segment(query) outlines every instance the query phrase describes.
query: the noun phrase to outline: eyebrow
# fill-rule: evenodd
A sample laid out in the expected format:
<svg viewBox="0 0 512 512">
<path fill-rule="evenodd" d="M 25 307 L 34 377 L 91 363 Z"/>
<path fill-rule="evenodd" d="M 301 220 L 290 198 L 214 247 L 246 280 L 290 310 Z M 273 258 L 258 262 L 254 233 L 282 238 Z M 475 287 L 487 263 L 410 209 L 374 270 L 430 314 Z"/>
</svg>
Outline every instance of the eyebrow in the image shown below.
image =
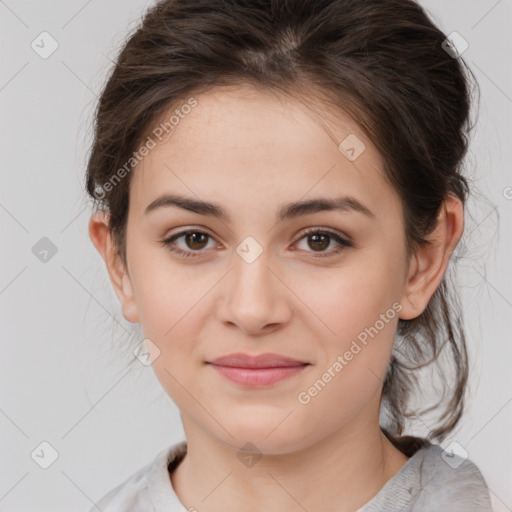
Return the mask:
<svg viewBox="0 0 512 512">
<path fill-rule="evenodd" d="M 374 213 L 369 210 L 366 206 L 353 197 L 345 196 L 333 199 L 320 198 L 288 203 L 284 204 L 277 213 L 277 220 L 281 221 L 319 212 L 328 211 L 353 211 L 361 213 L 371 218 L 375 218 Z M 144 214 L 148 213 L 162 207 L 177 207 L 195 213 L 202 215 L 211 216 L 231 223 L 231 219 L 224 207 L 219 204 L 171 194 L 166 194 L 157 198 L 146 207 Z"/>
</svg>

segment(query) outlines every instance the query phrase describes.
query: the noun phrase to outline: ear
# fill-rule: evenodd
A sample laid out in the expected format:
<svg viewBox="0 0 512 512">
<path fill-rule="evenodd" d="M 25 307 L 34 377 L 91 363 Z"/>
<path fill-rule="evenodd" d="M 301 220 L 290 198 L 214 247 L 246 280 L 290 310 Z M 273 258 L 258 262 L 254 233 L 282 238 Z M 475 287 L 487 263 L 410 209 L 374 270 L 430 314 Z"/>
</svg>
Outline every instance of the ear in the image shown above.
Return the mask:
<svg viewBox="0 0 512 512">
<path fill-rule="evenodd" d="M 96 212 L 91 218 L 89 222 L 89 235 L 93 243 L 105 262 L 109 276 L 121 305 L 123 315 L 127 321 L 135 323 L 139 322 L 139 316 L 134 298 L 133 288 L 130 277 L 126 268 L 120 257 L 115 254 L 113 239 L 109 227 L 109 217 L 108 213 L 102 212 Z"/>
<path fill-rule="evenodd" d="M 430 299 L 442 281 L 451 256 L 462 235 L 464 224 L 464 212 L 462 202 L 454 196 L 448 195 L 441 208 L 435 229 L 427 238 L 429 242 L 418 248 L 411 258 L 408 274 L 401 303 L 403 307 L 400 313 L 400 319 L 408 320 L 418 317 L 426 308 Z"/>
</svg>

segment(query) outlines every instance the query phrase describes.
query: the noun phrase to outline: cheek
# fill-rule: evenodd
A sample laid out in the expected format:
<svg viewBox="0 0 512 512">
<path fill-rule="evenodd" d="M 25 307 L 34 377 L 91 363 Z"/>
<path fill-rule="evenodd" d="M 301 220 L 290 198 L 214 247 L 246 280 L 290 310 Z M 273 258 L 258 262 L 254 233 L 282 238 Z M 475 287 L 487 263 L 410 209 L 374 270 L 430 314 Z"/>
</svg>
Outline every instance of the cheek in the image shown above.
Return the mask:
<svg viewBox="0 0 512 512">
<path fill-rule="evenodd" d="M 401 306 L 384 287 L 378 290 L 374 281 L 364 283 L 360 280 L 355 280 L 353 289 L 348 281 L 333 287 L 329 293 L 334 303 L 320 307 L 319 314 L 336 334 L 324 329 L 325 335 L 317 337 L 319 359 L 315 370 L 296 396 L 300 414 L 304 417 L 310 418 L 312 436 L 316 429 L 328 432 L 348 422 L 371 404 L 377 411 L 380 398 L 380 394 L 394 341 L 399 313 Z"/>
<path fill-rule="evenodd" d="M 149 249 L 133 245 L 131 255 L 131 267 L 132 283 L 144 337 L 149 339 L 157 346 L 160 353 L 153 365 L 156 374 L 163 386 L 168 392 L 172 389 L 173 398 L 180 388 L 179 381 L 184 383 L 193 363 L 199 365 L 201 354 L 196 355 L 197 345 L 201 330 L 208 317 L 208 292 L 218 280 L 218 276 L 211 272 L 205 272 L 203 276 L 198 276 L 197 270 L 192 265 L 188 267 L 172 263 L 169 256 L 163 248 Z"/>
<path fill-rule="evenodd" d="M 387 261 L 374 258 L 365 257 L 351 265 L 335 270 L 323 279 L 313 278 L 305 282 L 303 277 L 296 288 L 298 294 L 311 310 L 309 316 L 317 317 L 321 330 L 316 331 L 325 340 L 337 340 L 336 349 L 342 349 L 346 343 L 355 338 L 366 329 L 374 325 L 388 311 L 385 321 L 387 326 L 390 320 L 395 319 L 397 306 L 393 310 L 393 304 L 397 302 L 400 297 L 400 284 L 397 272 L 391 259 Z M 384 330 L 387 337 L 392 336 L 388 329 L 384 329 L 379 321 L 379 330 Z"/>
<path fill-rule="evenodd" d="M 210 281 L 216 276 L 209 276 L 206 272 L 204 278 L 199 279 L 193 266 L 185 266 L 173 264 L 170 256 L 164 248 L 158 247 L 144 248 L 142 243 L 139 247 L 133 247 L 131 255 L 133 288 L 141 323 L 145 333 L 150 337 L 149 333 L 164 342 L 182 329 L 188 318 L 196 314 L 195 308 L 200 302 L 202 297 L 212 285 Z"/>
<path fill-rule="evenodd" d="M 396 255 L 382 256 L 376 252 L 368 252 L 345 267 L 339 269 L 320 281 L 314 279 L 300 287 L 304 301 L 315 315 L 310 314 L 312 332 L 316 332 L 316 339 L 318 350 L 318 368 L 314 376 L 322 381 L 318 383 L 320 388 L 325 384 L 332 391 L 325 393 L 326 407 L 329 400 L 327 396 L 333 393 L 337 396 L 336 400 L 347 412 L 358 403 L 367 399 L 382 383 L 394 342 L 400 311 L 402 307 L 398 300 L 400 298 L 399 259 Z M 346 389 L 352 389 L 354 394 L 346 395 Z M 314 325 L 320 326 L 314 329 Z"/>
<path fill-rule="evenodd" d="M 330 329 L 323 329 L 324 334 L 316 338 L 323 356 L 319 359 L 318 376 L 327 382 L 336 381 L 341 384 L 340 391 L 345 387 L 355 390 L 373 392 L 379 380 L 385 373 L 394 341 L 401 306 L 385 286 L 379 290 L 375 281 L 365 283 L 358 279 L 354 283 L 346 282 L 333 287 L 329 292 L 331 304 L 319 306 L 318 315 Z"/>
</svg>

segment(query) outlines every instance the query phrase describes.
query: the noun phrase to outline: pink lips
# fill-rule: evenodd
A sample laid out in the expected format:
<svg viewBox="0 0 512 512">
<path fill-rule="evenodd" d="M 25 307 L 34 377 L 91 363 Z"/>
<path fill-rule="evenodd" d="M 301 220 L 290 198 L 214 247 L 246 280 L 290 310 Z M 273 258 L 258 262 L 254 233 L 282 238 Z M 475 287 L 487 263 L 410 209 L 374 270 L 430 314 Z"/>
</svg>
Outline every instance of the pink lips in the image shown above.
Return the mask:
<svg viewBox="0 0 512 512">
<path fill-rule="evenodd" d="M 211 366 L 227 379 L 239 384 L 250 387 L 255 387 L 268 386 L 282 380 L 290 377 L 298 373 L 310 364 L 308 363 L 292 359 L 275 354 L 261 354 L 256 356 L 240 353 L 233 353 L 208 362 Z"/>
</svg>

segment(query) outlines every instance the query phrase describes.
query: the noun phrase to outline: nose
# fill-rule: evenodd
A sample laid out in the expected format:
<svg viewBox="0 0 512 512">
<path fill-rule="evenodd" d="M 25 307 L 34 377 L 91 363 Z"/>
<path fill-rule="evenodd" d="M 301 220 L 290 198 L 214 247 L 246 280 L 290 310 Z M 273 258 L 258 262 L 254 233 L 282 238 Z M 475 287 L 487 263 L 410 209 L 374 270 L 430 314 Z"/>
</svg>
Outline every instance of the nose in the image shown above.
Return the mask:
<svg viewBox="0 0 512 512">
<path fill-rule="evenodd" d="M 291 294 L 277 271 L 277 267 L 270 262 L 264 250 L 254 261 L 245 259 L 236 252 L 233 257 L 233 268 L 227 277 L 224 284 L 225 288 L 218 311 L 219 317 L 224 323 L 235 325 L 243 332 L 251 335 L 266 334 L 282 327 L 290 321 L 292 310 L 290 302 Z"/>
</svg>

